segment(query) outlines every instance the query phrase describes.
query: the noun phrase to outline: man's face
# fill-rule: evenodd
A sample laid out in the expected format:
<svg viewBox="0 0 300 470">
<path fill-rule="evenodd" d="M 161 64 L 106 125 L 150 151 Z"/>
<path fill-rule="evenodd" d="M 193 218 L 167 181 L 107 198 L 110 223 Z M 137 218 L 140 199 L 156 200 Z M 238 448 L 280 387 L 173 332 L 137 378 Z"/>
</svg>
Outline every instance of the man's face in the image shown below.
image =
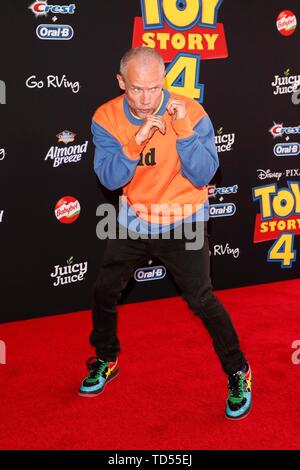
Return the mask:
<svg viewBox="0 0 300 470">
<path fill-rule="evenodd" d="M 117 77 L 120 88 L 125 91 L 125 94 L 130 108 L 134 114 L 143 119 L 148 115 L 152 114 L 156 111 L 160 104 L 162 96 L 162 90 L 164 82 L 164 70 L 161 64 L 154 58 L 150 59 L 146 64 L 135 58 L 133 58 L 128 63 L 124 76 L 118 74 Z"/>
</svg>

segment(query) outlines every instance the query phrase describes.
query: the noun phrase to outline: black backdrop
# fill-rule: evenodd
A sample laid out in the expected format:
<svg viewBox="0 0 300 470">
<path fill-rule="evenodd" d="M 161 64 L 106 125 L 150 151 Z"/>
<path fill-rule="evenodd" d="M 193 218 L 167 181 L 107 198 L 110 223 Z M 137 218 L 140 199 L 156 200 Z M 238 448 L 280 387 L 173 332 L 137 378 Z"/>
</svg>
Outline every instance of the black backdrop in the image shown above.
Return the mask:
<svg viewBox="0 0 300 470">
<path fill-rule="evenodd" d="M 98 183 L 93 172 L 93 145 L 90 132 L 90 118 L 98 106 L 119 93 L 115 78 L 120 57 L 132 44 L 134 16 L 142 16 L 140 0 L 102 2 L 94 0 L 76 1 L 74 14 L 52 14 L 36 17 L 29 8 L 30 1 L 10 0 L 1 6 L 0 30 L 1 50 L 0 79 L 7 95 L 0 106 L 1 127 L 0 134 L 0 208 L 1 268 L 0 322 L 82 310 L 90 307 L 91 288 L 106 244 L 96 237 L 96 208 L 101 202 L 113 200 L 116 204 L 118 192 L 111 194 Z M 299 156 L 278 157 L 273 154 L 274 143 L 284 142 L 283 138 L 274 139 L 269 131 L 274 122 L 289 126 L 299 126 L 299 105 L 292 104 L 291 93 L 274 95 L 272 84 L 275 76 L 300 76 L 300 25 L 289 38 L 278 33 L 275 20 L 282 10 L 292 10 L 300 22 L 300 6 L 298 0 L 224 0 L 219 10 L 218 21 L 224 25 L 229 56 L 225 58 L 201 61 L 200 81 L 205 87 L 203 104 L 213 122 L 217 135 L 234 134 L 235 140 L 230 151 L 219 152 L 221 168 L 216 177 L 216 188 L 224 188 L 211 200 L 211 204 L 233 203 L 236 207 L 235 215 L 225 217 L 213 217 L 210 224 L 213 284 L 218 289 L 227 288 L 299 277 L 299 258 L 287 270 L 278 262 L 267 262 L 268 251 L 276 239 L 258 243 L 253 242 L 256 213 L 260 213 L 259 202 L 253 199 L 253 188 L 275 183 L 281 188 L 287 187 L 287 181 L 299 181 Z M 145 282 L 132 281 L 123 296 L 123 303 L 177 295 L 177 291 L 168 275 L 164 279 Z M 45 158 L 51 147 L 82 146 L 88 140 L 87 151 L 82 154 L 81 161 L 53 166 L 53 160 Z M 81 211 L 77 221 L 69 224 L 60 223 L 54 215 L 55 204 L 68 194 L 80 202 Z M 64 24 L 72 26 L 75 34 L 71 40 L 40 40 L 36 34 L 36 27 L 42 24 Z M 88 270 L 70 283 L 56 286 L 57 278 L 51 276 L 57 266 L 78 271 L 80 262 Z M 50 75 L 73 82 L 74 90 L 66 86 L 59 88 L 47 87 L 47 79 Z M 76 134 L 74 142 L 67 144 L 59 142 L 56 136 L 66 129 Z M 283 174 L 279 177 L 265 178 L 261 170 Z M 295 236 L 293 248 L 298 255 L 299 237 Z M 33 83 L 33 75 L 41 87 L 27 87 Z M 64 5 L 69 3 L 47 1 L 49 5 Z M 300 134 L 294 134 L 291 141 L 300 142 Z M 150 267 L 160 264 L 155 258 Z M 293 170 L 288 178 L 286 170 Z"/>
</svg>

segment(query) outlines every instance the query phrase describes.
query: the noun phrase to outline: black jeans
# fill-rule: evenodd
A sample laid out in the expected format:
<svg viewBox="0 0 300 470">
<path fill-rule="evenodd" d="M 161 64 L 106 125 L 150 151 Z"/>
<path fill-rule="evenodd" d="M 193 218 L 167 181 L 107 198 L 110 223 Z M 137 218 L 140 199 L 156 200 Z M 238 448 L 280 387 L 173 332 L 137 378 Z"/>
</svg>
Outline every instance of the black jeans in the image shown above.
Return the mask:
<svg viewBox="0 0 300 470">
<path fill-rule="evenodd" d="M 120 344 L 117 334 L 117 304 L 125 287 L 133 275 L 135 269 L 152 256 L 159 258 L 182 291 L 182 296 L 187 302 L 190 308 L 202 321 L 211 337 L 215 351 L 218 356 L 225 373 L 232 374 L 246 366 L 246 359 L 240 348 L 238 337 L 229 315 L 222 304 L 213 293 L 210 276 L 210 267 L 207 223 L 193 223 L 193 229 L 204 230 L 204 240 L 202 249 L 186 250 L 187 238 L 178 239 L 174 238 L 174 229 L 169 232 L 170 239 L 157 238 L 139 239 L 108 239 L 100 271 L 94 287 L 93 306 L 92 310 L 93 318 L 93 329 L 90 336 L 90 342 L 96 349 L 97 356 L 105 360 L 114 361 L 120 349 Z"/>
</svg>

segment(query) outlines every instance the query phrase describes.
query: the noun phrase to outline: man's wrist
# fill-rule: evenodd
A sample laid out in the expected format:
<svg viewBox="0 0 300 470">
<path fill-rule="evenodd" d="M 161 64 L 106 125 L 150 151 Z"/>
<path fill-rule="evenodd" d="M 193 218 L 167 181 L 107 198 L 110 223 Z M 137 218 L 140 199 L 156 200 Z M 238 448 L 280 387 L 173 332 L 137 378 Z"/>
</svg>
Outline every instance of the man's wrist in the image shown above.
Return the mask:
<svg viewBox="0 0 300 470">
<path fill-rule="evenodd" d="M 191 136 L 194 132 L 193 130 L 191 121 L 187 113 L 184 117 L 172 120 L 171 122 L 174 130 L 176 134 L 179 138 L 183 138 Z"/>
<path fill-rule="evenodd" d="M 145 146 L 145 144 L 141 144 L 140 146 L 136 140 L 136 136 L 134 135 L 130 140 L 127 145 L 126 144 L 123 148 L 123 150 L 126 156 L 128 156 L 130 159 L 135 160 L 138 158 L 139 158 L 140 154 L 143 150 Z"/>
<path fill-rule="evenodd" d="M 134 137 L 136 142 L 138 146 L 145 146 L 149 140 L 149 138 L 142 138 L 142 137 L 138 135 L 138 132 Z"/>
</svg>

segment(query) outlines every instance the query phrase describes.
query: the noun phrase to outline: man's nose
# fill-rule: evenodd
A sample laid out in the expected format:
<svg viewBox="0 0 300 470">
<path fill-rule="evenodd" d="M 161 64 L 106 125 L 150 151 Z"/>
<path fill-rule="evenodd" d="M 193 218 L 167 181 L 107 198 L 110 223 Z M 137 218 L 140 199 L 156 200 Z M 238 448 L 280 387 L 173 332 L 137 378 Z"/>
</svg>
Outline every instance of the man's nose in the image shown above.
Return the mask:
<svg viewBox="0 0 300 470">
<path fill-rule="evenodd" d="M 147 105 L 145 104 L 150 104 L 151 101 L 150 92 L 146 90 L 143 90 L 142 93 L 141 100 L 142 104 Z"/>
</svg>

